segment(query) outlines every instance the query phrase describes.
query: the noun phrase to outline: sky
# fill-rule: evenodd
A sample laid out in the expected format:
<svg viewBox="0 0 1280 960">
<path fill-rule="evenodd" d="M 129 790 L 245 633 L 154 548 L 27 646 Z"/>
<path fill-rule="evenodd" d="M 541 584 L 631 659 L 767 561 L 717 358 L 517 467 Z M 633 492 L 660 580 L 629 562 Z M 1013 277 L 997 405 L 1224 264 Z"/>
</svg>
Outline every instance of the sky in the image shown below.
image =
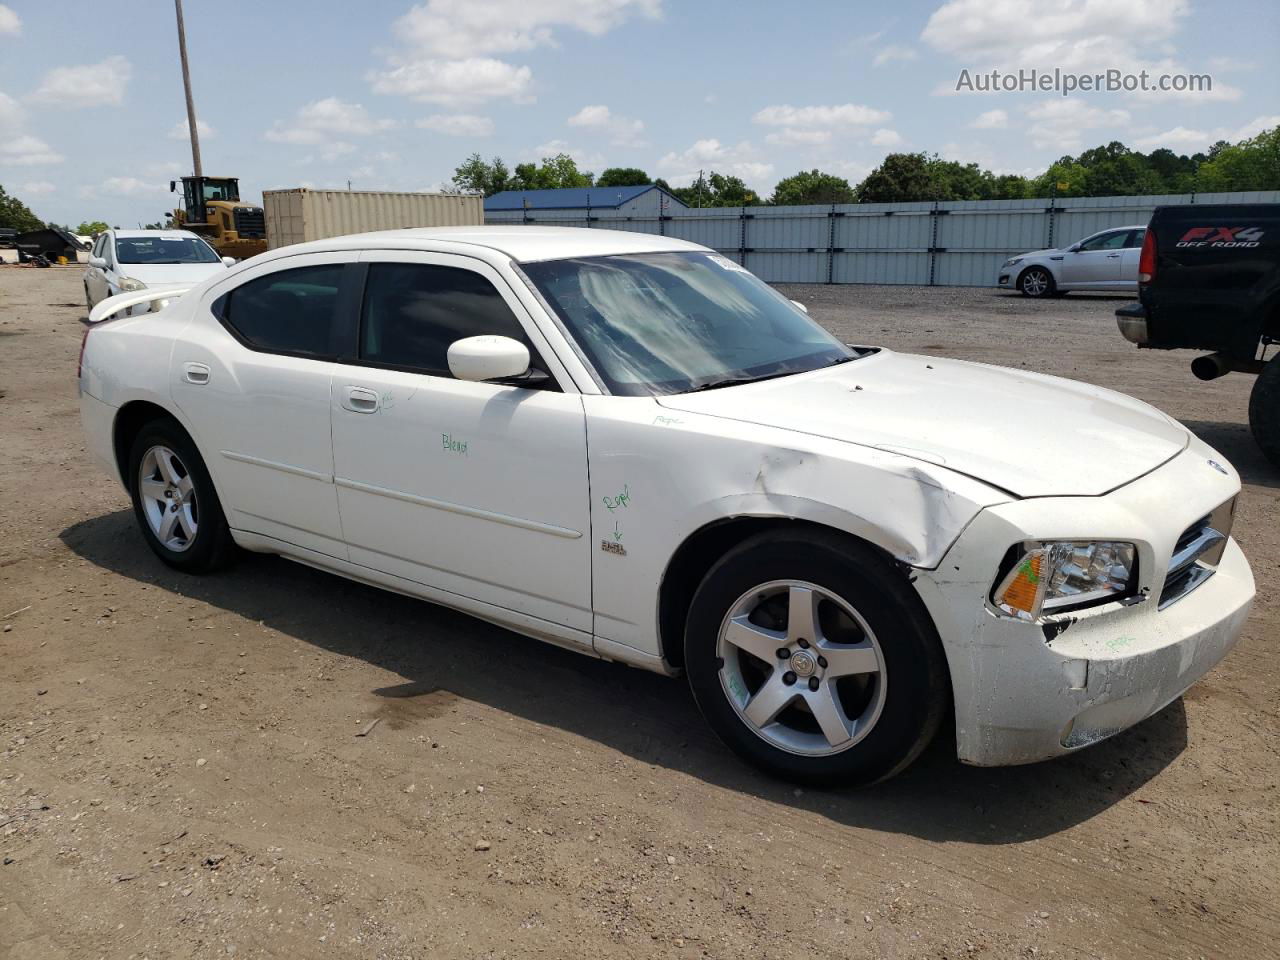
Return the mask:
<svg viewBox="0 0 1280 960">
<path fill-rule="evenodd" d="M 1163 145 L 1187 154 L 1280 124 L 1280 4 L 1272 0 L 909 0 L 885 3 L 700 0 L 367 0 L 361 5 L 320 0 L 186 0 L 185 18 L 205 173 L 239 177 L 246 200 L 275 187 L 440 190 L 472 151 L 513 164 L 567 151 L 586 170 L 633 165 L 682 186 L 704 169 L 739 175 L 765 197 L 780 178 L 814 167 L 858 181 L 892 151 L 928 151 L 1002 172 L 1036 174 L 1060 156 L 1116 139 L 1146 151 Z M 0 5 L 0 183 L 45 219 L 72 224 L 99 219 L 124 227 L 159 219 L 173 205 L 167 182 L 191 168 L 173 5 L 165 0 L 122 0 L 109 9 L 78 0 L 56 3 L 13 0 Z M 992 70 L 1075 73 L 1209 74 L 1211 91 L 956 91 L 964 70 L 972 78 Z"/>
</svg>

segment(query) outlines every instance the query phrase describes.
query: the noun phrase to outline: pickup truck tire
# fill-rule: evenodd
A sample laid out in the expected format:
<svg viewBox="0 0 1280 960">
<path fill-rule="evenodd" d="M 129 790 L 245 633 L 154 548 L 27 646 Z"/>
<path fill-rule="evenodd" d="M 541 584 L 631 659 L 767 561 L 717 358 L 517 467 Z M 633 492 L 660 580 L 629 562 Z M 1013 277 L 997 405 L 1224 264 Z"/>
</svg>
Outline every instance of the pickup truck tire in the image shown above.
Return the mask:
<svg viewBox="0 0 1280 960">
<path fill-rule="evenodd" d="M 1275 466 L 1280 467 L 1280 356 L 1265 364 L 1252 389 L 1249 406 L 1249 423 L 1256 442 L 1266 456 Z"/>
<path fill-rule="evenodd" d="M 1053 276 L 1047 269 L 1037 266 L 1032 266 L 1027 268 L 1018 276 L 1017 283 L 1018 288 L 1022 295 L 1031 298 L 1042 298 L 1056 294 L 1056 286 Z"/>
<path fill-rule="evenodd" d="M 766 532 L 750 538 L 724 555 L 706 575 L 693 598 L 685 635 L 685 667 L 696 702 L 717 735 L 743 759 L 779 779 L 818 785 L 859 785 L 887 778 L 909 765 L 933 738 L 951 702 L 944 654 L 934 624 L 903 574 L 886 555 L 861 542 L 834 532 L 802 529 Z"/>
</svg>

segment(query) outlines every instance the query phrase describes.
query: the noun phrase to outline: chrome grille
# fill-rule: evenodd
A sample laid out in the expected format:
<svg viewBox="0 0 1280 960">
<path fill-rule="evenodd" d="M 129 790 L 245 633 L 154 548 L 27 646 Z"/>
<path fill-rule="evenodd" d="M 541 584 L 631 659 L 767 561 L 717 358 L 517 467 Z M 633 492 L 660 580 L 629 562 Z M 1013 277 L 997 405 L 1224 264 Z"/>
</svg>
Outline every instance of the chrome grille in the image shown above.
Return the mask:
<svg viewBox="0 0 1280 960">
<path fill-rule="evenodd" d="M 1159 609 L 1163 609 L 1190 593 L 1213 575 L 1225 549 L 1233 525 L 1236 502 L 1234 498 L 1220 506 L 1211 514 L 1199 520 L 1182 533 L 1175 545 L 1159 601 Z"/>
</svg>

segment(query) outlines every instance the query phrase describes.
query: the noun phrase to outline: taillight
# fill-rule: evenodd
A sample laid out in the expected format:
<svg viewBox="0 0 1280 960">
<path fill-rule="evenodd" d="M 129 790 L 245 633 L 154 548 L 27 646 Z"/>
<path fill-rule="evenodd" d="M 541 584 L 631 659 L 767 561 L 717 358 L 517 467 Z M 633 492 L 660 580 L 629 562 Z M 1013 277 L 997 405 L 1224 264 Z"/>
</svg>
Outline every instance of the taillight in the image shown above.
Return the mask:
<svg viewBox="0 0 1280 960">
<path fill-rule="evenodd" d="M 1149 228 L 1146 232 L 1141 250 L 1139 264 L 1139 283 L 1148 283 L 1152 281 L 1156 273 L 1156 263 L 1157 259 L 1155 231 Z"/>
</svg>

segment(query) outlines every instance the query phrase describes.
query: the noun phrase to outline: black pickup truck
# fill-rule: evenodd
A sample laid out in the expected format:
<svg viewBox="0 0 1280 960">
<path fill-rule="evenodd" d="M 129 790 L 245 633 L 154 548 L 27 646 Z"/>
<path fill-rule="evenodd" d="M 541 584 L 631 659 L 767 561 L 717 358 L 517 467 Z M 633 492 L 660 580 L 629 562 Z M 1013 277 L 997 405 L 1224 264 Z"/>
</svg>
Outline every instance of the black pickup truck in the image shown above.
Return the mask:
<svg viewBox="0 0 1280 960">
<path fill-rule="evenodd" d="M 1209 381 L 1233 371 L 1257 374 L 1249 405 L 1249 422 L 1256 441 L 1270 460 L 1280 467 L 1280 354 L 1267 358 L 1268 347 L 1280 343 L 1280 203 L 1159 206 L 1148 225 L 1139 262 L 1139 300 L 1115 311 L 1121 334 L 1139 347 L 1161 349 L 1198 349 L 1212 352 L 1191 361 L 1193 375 Z"/>
</svg>

